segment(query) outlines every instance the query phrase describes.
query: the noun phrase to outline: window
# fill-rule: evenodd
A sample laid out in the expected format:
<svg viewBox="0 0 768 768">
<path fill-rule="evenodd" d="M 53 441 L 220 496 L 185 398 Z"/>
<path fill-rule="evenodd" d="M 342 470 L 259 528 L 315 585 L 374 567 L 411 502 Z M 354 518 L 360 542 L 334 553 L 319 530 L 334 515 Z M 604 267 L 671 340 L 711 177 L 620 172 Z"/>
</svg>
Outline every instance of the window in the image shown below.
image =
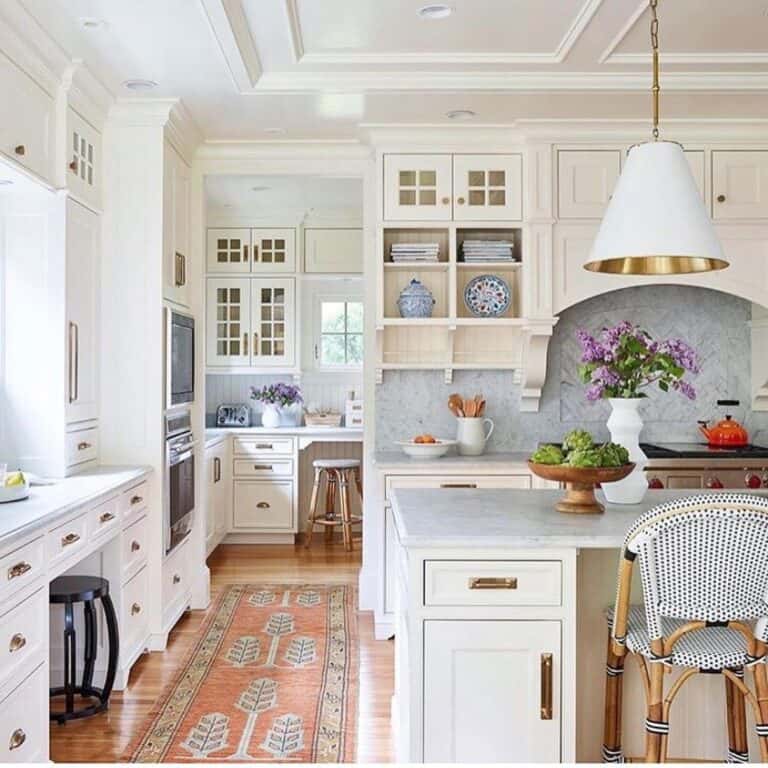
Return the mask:
<svg viewBox="0 0 768 768">
<path fill-rule="evenodd" d="M 319 304 L 319 338 L 315 347 L 315 357 L 319 368 L 357 368 L 363 366 L 363 302 L 337 299 L 320 299 Z"/>
</svg>

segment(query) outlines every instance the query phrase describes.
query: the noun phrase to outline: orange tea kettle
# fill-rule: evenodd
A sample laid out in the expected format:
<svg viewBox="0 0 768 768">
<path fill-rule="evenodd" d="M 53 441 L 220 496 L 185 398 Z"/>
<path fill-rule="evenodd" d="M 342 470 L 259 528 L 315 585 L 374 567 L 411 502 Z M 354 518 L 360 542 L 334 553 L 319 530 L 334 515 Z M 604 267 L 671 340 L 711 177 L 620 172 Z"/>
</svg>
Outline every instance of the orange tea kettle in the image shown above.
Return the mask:
<svg viewBox="0 0 768 768">
<path fill-rule="evenodd" d="M 699 429 L 706 438 L 709 445 L 713 447 L 743 446 L 749 444 L 748 432 L 738 421 L 734 420 L 731 414 L 726 414 L 724 419 L 709 427 L 707 421 L 699 421 Z M 738 406 L 740 401 L 730 400 L 717 401 L 719 406 Z"/>
</svg>

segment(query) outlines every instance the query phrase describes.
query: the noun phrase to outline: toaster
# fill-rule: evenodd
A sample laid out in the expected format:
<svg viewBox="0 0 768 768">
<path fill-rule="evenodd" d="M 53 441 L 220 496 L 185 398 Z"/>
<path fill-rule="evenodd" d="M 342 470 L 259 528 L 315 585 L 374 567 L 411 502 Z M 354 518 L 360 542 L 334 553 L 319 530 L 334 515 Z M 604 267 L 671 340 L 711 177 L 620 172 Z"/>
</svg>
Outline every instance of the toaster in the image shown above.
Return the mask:
<svg viewBox="0 0 768 768">
<path fill-rule="evenodd" d="M 250 407 L 246 404 L 222 404 L 217 407 L 216 414 L 216 427 L 251 427 L 251 412 Z"/>
</svg>

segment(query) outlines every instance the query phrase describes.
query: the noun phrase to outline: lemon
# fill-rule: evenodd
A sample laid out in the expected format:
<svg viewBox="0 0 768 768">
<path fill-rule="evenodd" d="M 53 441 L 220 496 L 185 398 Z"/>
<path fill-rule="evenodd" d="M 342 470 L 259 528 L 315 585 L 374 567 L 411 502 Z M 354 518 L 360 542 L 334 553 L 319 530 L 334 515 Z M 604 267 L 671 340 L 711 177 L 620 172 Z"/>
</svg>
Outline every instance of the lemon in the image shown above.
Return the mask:
<svg viewBox="0 0 768 768">
<path fill-rule="evenodd" d="M 20 470 L 16 472 L 7 474 L 5 480 L 5 487 L 23 486 L 26 481 L 24 475 Z"/>
</svg>

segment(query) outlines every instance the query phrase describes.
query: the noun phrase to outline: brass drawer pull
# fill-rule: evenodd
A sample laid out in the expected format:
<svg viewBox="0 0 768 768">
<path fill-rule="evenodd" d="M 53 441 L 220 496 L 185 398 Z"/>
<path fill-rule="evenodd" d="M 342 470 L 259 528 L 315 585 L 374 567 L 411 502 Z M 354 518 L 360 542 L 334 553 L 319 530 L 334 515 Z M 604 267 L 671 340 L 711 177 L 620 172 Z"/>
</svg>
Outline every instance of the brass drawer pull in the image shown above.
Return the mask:
<svg viewBox="0 0 768 768">
<path fill-rule="evenodd" d="M 80 534 L 73 532 L 71 532 L 61 538 L 61 546 L 65 547 L 75 543 L 81 539 Z"/>
<path fill-rule="evenodd" d="M 260 443 L 256 445 L 256 449 L 261 450 L 272 450 L 273 448 L 273 444 Z"/>
<path fill-rule="evenodd" d="M 254 470 L 265 471 L 272 471 L 274 466 L 270 465 L 266 465 L 254 464 L 253 467 Z"/>
<path fill-rule="evenodd" d="M 26 735 L 23 729 L 19 728 L 14 731 L 11 736 L 9 742 L 9 750 L 13 751 L 14 750 L 19 748 L 25 743 L 26 739 Z"/>
<path fill-rule="evenodd" d="M 469 588 L 474 590 L 485 589 L 507 589 L 512 590 L 517 589 L 517 577 L 471 577 L 468 582 Z"/>
<path fill-rule="evenodd" d="M 25 145 L 22 144 L 18 145 L 14 148 L 14 153 L 19 156 L 25 156 L 26 154 L 26 149 Z"/>
<path fill-rule="evenodd" d="M 132 506 L 140 503 L 143 502 L 143 497 L 138 495 L 136 495 L 131 498 L 130 503 Z"/>
<path fill-rule="evenodd" d="M 14 565 L 8 569 L 7 576 L 8 580 L 14 579 L 23 575 L 32 569 L 32 565 L 27 562 L 23 561 Z"/>
<path fill-rule="evenodd" d="M 440 488 L 451 489 L 477 489 L 477 483 L 444 483 L 440 484 Z"/>
<path fill-rule="evenodd" d="M 99 517 L 99 522 L 103 524 L 111 521 L 115 519 L 115 515 L 110 512 L 105 512 Z"/>
<path fill-rule="evenodd" d="M 540 685 L 541 689 L 540 712 L 540 720 L 552 720 L 553 715 L 552 711 L 553 703 L 553 655 L 550 653 L 542 653 L 540 657 Z"/>
<path fill-rule="evenodd" d="M 92 447 L 92 444 L 85 441 L 78 443 L 77 448 L 78 451 L 82 451 L 88 449 Z"/>
<path fill-rule="evenodd" d="M 271 505 L 267 502 L 261 501 L 256 504 L 257 509 L 269 509 Z"/>
<path fill-rule="evenodd" d="M 141 608 L 140 604 L 136 603 L 133 603 L 131 609 L 131 615 L 136 615 L 140 613 L 141 612 Z"/>
<path fill-rule="evenodd" d="M 214 473 L 214 483 L 217 483 L 221 481 L 221 459 L 217 456 L 215 456 L 213 465 Z"/>
<path fill-rule="evenodd" d="M 15 633 L 12 637 L 9 643 L 9 652 L 14 653 L 22 649 L 27 643 L 25 636 L 19 633 Z"/>
<path fill-rule="evenodd" d="M 726 196 L 722 194 L 719 194 L 716 199 L 718 201 L 716 202 L 722 203 L 726 201 Z"/>
<path fill-rule="evenodd" d="M 174 574 L 172 581 L 174 585 L 179 584 L 181 581 L 181 576 L 177 574 Z"/>
<path fill-rule="evenodd" d="M 131 544 L 131 552 L 136 552 L 140 550 L 141 548 L 139 541 L 133 540 Z"/>
</svg>

